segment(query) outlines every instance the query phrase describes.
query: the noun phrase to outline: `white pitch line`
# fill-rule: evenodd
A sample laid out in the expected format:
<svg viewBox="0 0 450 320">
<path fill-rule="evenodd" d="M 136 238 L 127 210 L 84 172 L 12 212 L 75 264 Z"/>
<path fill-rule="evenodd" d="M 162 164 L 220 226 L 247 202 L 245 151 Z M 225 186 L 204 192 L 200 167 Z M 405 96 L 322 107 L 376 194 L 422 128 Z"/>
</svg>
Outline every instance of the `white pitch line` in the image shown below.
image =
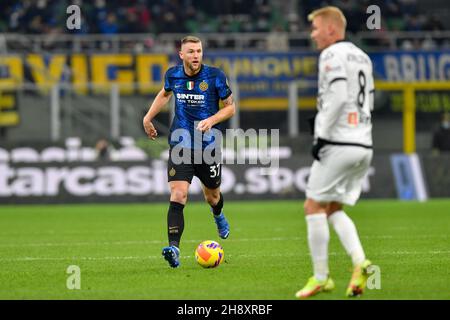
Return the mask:
<svg viewBox="0 0 450 320">
<path fill-rule="evenodd" d="M 35 243 L 13 244 L 0 244 L 0 248 L 2 247 L 6 248 L 11 247 L 44 247 L 73 246 L 89 246 L 108 245 L 106 246 L 115 245 L 134 245 L 157 244 L 164 244 L 168 241 L 158 240 L 142 240 L 138 241 L 118 241 L 84 242 L 65 242 Z M 251 238 L 231 239 L 227 239 L 226 242 L 248 242 L 252 241 L 256 242 L 271 241 L 295 241 L 302 240 L 305 238 L 297 237 L 292 237 L 290 238 Z M 183 243 L 199 243 L 204 240 L 183 240 Z"/>
<path fill-rule="evenodd" d="M 0 247 L 36 247 L 67 246 L 86 246 L 109 245 L 117 245 L 156 244 L 164 244 L 168 241 L 158 240 L 140 240 L 138 241 L 112 241 L 90 242 L 61 242 L 39 243 L 10 244 L 0 244 Z M 246 242 L 253 241 L 257 242 L 268 241 L 293 241 L 302 240 L 303 237 L 275 237 L 271 238 L 247 238 L 231 239 L 227 239 L 226 242 Z M 183 243 L 199 243 L 204 240 L 183 240 Z"/>
<path fill-rule="evenodd" d="M 36 243 L 28 243 L 18 244 L 16 243 L 0 244 L 0 248 L 30 247 L 53 247 L 66 246 L 70 247 L 75 246 L 93 246 L 104 245 L 108 246 L 117 245 L 135 245 L 158 244 L 165 244 L 167 241 L 159 240 L 139 240 L 135 241 L 111 241 L 89 242 L 58 242 Z M 273 237 L 271 238 L 249 238 L 227 239 L 226 242 L 248 242 L 253 241 L 257 242 L 270 241 L 298 241 L 305 240 L 305 237 Z M 404 240 L 408 238 L 399 236 L 387 235 L 380 235 L 378 236 L 361 236 L 362 239 L 389 239 L 400 238 Z M 415 239 L 420 238 L 432 239 L 430 238 L 443 238 L 445 239 L 449 237 L 448 235 L 439 235 L 435 236 L 412 237 Z M 184 243 L 199 243 L 204 240 L 183 240 Z"/>
<path fill-rule="evenodd" d="M 167 242 L 160 240 L 141 240 L 137 241 L 111 241 L 89 242 L 58 242 L 38 243 L 34 243 L 12 244 L 0 244 L 0 247 L 42 247 L 65 246 L 86 246 L 109 245 L 124 245 L 147 244 L 161 244 Z"/>
<path fill-rule="evenodd" d="M 136 260 L 157 259 L 161 259 L 161 255 L 152 255 L 150 256 L 124 256 L 88 257 L 28 257 L 6 258 L 0 258 L 0 262 L 19 262 L 42 261 L 88 261 L 111 260 Z M 433 250 L 429 251 L 405 251 L 383 252 L 378 255 L 433 255 L 450 254 L 450 250 Z M 230 255 L 225 256 L 228 258 L 233 257 L 254 258 L 263 256 L 266 257 L 288 257 L 309 256 L 309 252 L 301 252 L 297 253 L 276 254 L 258 255 Z M 334 256 L 347 255 L 343 252 L 330 252 L 329 255 Z M 191 255 L 182 255 L 181 259 L 190 259 L 194 257 Z"/>
</svg>

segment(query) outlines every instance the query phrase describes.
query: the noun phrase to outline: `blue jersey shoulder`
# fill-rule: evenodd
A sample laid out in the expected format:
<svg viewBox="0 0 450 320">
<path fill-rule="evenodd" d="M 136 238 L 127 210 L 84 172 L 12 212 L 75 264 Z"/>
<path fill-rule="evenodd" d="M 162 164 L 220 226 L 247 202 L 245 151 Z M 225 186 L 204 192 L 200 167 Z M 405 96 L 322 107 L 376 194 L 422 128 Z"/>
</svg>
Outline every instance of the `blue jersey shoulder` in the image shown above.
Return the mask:
<svg viewBox="0 0 450 320">
<path fill-rule="evenodd" d="M 224 100 L 225 99 L 229 97 L 232 93 L 231 89 L 229 87 L 227 79 L 225 73 L 219 68 L 211 66 L 205 65 L 204 66 L 205 72 L 210 75 L 210 77 L 214 79 L 215 83 L 215 87 L 218 93 L 220 99 Z"/>
<path fill-rule="evenodd" d="M 178 76 L 176 75 L 180 73 L 180 69 L 182 73 L 183 72 L 182 65 L 177 65 L 168 69 L 165 74 L 164 79 L 164 89 L 166 92 L 173 91 L 173 86 L 172 88 L 173 82 L 173 78 Z"/>
<path fill-rule="evenodd" d="M 183 65 L 181 64 L 170 67 L 166 72 L 166 76 L 184 76 Z"/>
<path fill-rule="evenodd" d="M 222 70 L 216 67 L 207 65 L 203 65 L 206 72 L 210 73 L 211 75 L 215 76 L 219 74 L 223 73 Z"/>
<path fill-rule="evenodd" d="M 224 71 L 219 68 L 207 65 L 204 65 L 204 69 L 206 73 L 207 73 L 213 77 L 217 78 L 222 81 L 226 81 L 226 77 Z"/>
</svg>

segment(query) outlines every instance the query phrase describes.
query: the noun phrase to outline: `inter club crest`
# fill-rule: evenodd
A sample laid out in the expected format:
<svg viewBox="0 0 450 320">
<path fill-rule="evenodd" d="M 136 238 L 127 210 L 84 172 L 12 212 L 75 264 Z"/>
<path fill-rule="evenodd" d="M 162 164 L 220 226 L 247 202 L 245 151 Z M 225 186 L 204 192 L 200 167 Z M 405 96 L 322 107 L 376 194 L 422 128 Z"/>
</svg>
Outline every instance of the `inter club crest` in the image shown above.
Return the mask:
<svg viewBox="0 0 450 320">
<path fill-rule="evenodd" d="M 206 91 L 208 88 L 208 83 L 204 81 L 202 81 L 199 85 L 200 90 L 202 91 Z"/>
</svg>

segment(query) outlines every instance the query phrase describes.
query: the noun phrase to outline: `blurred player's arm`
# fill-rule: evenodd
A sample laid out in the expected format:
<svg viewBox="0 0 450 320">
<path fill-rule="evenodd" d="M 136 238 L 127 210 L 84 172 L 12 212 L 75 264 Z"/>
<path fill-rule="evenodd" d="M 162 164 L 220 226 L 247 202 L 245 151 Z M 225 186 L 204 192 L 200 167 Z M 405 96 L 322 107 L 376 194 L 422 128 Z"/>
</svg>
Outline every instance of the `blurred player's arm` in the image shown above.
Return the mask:
<svg viewBox="0 0 450 320">
<path fill-rule="evenodd" d="M 172 93 L 171 91 L 167 91 L 163 88 L 157 95 L 154 100 L 147 113 L 143 119 L 143 123 L 144 129 L 148 137 L 154 141 L 157 136 L 157 131 L 152 123 L 153 118 L 155 117 L 168 102 Z"/>
<path fill-rule="evenodd" d="M 324 93 L 322 97 L 321 110 L 320 108 L 321 125 L 317 127 L 316 138 L 321 139 L 330 140 L 330 136 L 331 130 L 343 109 L 344 106 L 348 98 L 348 94 L 347 81 L 345 78 L 339 78 L 329 84 L 328 89 Z"/>
<path fill-rule="evenodd" d="M 315 126 L 314 136 L 314 143 L 311 151 L 313 156 L 316 160 L 320 161 L 319 152 L 322 147 L 326 144 L 326 140 L 330 140 L 330 135 L 331 129 L 335 123 L 347 100 L 348 91 L 346 79 L 342 78 L 329 84 L 328 90 L 323 94 L 320 111 L 320 126 Z"/>
<path fill-rule="evenodd" d="M 343 109 L 344 105 L 348 99 L 348 77 L 345 66 L 345 62 L 340 59 L 336 51 L 326 50 L 321 53 L 319 60 L 319 79 L 320 77 L 322 82 L 320 85 L 324 86 L 325 90 L 321 93 L 318 118 L 320 116 L 320 125 L 315 125 L 315 133 L 314 137 L 316 141 L 320 139 L 330 140 L 332 129 L 335 123 Z"/>
<path fill-rule="evenodd" d="M 213 126 L 230 118 L 235 114 L 235 103 L 232 94 L 230 96 L 223 100 L 223 104 L 224 106 L 214 115 L 204 120 L 200 121 L 197 127 L 197 129 L 203 132 L 210 130 Z"/>
</svg>

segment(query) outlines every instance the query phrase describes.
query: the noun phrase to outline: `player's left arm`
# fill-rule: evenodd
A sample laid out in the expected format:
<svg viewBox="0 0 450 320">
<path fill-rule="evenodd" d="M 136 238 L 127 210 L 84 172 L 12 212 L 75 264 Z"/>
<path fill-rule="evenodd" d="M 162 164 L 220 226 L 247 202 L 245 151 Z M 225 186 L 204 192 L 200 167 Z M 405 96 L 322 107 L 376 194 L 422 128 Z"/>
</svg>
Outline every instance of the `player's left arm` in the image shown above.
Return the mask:
<svg viewBox="0 0 450 320">
<path fill-rule="evenodd" d="M 217 113 L 210 117 L 199 122 L 197 129 L 203 132 L 210 130 L 213 126 L 232 117 L 235 113 L 235 103 L 225 75 L 223 71 L 217 70 L 215 81 L 214 83 L 217 95 L 219 96 L 223 103 L 223 106 Z"/>
<path fill-rule="evenodd" d="M 197 130 L 199 130 L 203 132 L 210 130 L 213 126 L 230 118 L 235 114 L 235 109 L 236 109 L 234 100 L 232 94 L 230 94 L 226 99 L 222 100 L 224 106 L 215 114 L 212 116 L 199 122 L 197 128 Z"/>
<path fill-rule="evenodd" d="M 332 129 L 340 113 L 348 98 L 348 79 L 343 62 L 339 58 L 336 54 L 328 54 L 323 58 L 321 57 L 319 64 L 319 71 L 325 80 L 326 89 L 325 89 L 320 98 L 320 103 L 319 110 L 321 121 L 321 125 L 317 127 L 314 133 L 314 143 L 311 151 L 313 156 L 316 160 L 320 161 L 319 151 L 325 145 L 325 141 L 330 139 Z"/>
<path fill-rule="evenodd" d="M 323 139 L 327 140 L 330 139 L 330 135 L 333 127 L 342 110 L 343 107 L 348 100 L 349 89 L 348 88 L 348 74 L 347 76 L 344 62 L 335 54 L 328 58 L 326 58 L 320 62 L 320 71 L 326 80 L 326 88 L 321 97 L 321 102 L 320 111 L 322 120 L 322 124 L 315 134 L 317 139 Z"/>
<path fill-rule="evenodd" d="M 330 84 L 328 88 L 324 93 L 322 99 L 323 99 L 322 104 L 321 114 L 322 120 L 322 126 L 318 130 L 316 134 L 318 138 L 328 140 L 331 138 L 331 132 L 344 106 L 348 99 L 348 86 L 346 80 L 342 79 L 343 80 L 336 81 Z"/>
</svg>

